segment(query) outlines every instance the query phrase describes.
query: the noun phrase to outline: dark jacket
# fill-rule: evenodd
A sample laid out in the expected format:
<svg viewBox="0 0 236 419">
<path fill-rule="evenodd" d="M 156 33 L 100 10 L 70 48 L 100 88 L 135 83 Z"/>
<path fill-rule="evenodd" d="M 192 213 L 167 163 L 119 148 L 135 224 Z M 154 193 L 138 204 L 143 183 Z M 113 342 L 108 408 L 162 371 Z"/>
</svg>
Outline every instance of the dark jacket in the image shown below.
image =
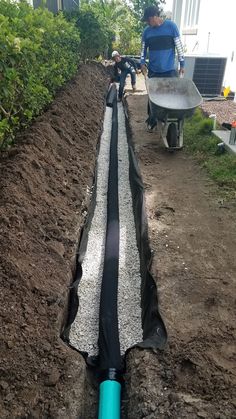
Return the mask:
<svg viewBox="0 0 236 419">
<path fill-rule="evenodd" d="M 125 71 L 129 72 L 134 71 L 138 68 L 137 62 L 133 59 L 123 56 L 125 57 L 121 57 L 121 61 L 117 63 L 115 63 L 114 68 L 114 73 L 115 79 L 118 75 L 119 73 L 119 69 L 121 72 Z"/>
</svg>

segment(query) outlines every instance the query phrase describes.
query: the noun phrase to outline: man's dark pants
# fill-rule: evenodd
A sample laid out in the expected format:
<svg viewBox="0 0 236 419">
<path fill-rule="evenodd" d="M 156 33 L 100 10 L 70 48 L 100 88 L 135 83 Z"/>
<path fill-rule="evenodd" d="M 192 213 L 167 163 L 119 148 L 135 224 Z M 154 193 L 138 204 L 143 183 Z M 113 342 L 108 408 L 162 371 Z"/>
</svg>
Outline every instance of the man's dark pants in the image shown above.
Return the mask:
<svg viewBox="0 0 236 419">
<path fill-rule="evenodd" d="M 148 72 L 148 78 L 165 78 L 176 77 L 178 76 L 176 70 L 172 70 L 167 72 L 161 73 L 156 73 L 149 69 Z M 157 123 L 157 117 L 156 113 L 153 108 L 150 104 L 150 102 L 148 99 L 148 117 L 146 121 L 146 122 L 150 128 L 153 128 Z"/>
<path fill-rule="evenodd" d="M 134 69 L 129 69 L 121 72 L 119 82 L 120 82 L 119 86 L 119 90 L 118 95 L 119 99 L 122 99 L 125 83 L 126 78 L 129 73 L 131 76 L 131 83 L 133 87 L 136 83 L 136 74 Z"/>
</svg>

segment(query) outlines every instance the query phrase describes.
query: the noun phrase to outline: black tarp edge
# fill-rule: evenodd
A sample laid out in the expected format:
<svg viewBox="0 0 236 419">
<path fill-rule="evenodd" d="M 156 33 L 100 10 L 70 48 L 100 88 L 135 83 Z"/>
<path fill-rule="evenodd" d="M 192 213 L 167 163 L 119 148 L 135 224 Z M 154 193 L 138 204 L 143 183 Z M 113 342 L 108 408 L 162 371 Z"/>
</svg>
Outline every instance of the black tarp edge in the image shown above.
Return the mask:
<svg viewBox="0 0 236 419">
<path fill-rule="evenodd" d="M 76 348 L 70 344 L 69 336 L 72 323 L 73 323 L 76 317 L 79 305 L 78 290 L 79 283 L 82 277 L 82 263 L 84 259 L 86 252 L 88 240 L 88 235 L 90 230 L 93 217 L 96 205 L 97 191 L 97 166 L 95 170 L 92 193 L 87 216 L 84 224 L 81 230 L 78 246 L 76 254 L 76 267 L 74 277 L 71 285 L 69 290 L 68 303 L 68 310 L 67 315 L 66 322 L 62 330 L 60 335 L 62 339 L 69 347 L 83 355 L 87 362 L 90 366 L 94 366 L 97 362 L 98 357 L 92 356 L 88 358 L 88 353 L 80 351 Z M 117 94 L 116 93 L 116 84 L 112 83 L 109 87 L 104 104 L 104 115 L 106 106 L 113 107 L 113 105 L 116 101 Z M 97 151 L 96 155 L 99 156 L 100 146 L 100 141 L 99 139 L 97 146 Z M 117 122 L 117 113 L 115 118 Z M 103 128 L 100 137 L 101 139 Z M 113 117 L 114 120 L 114 114 Z"/>
<path fill-rule="evenodd" d="M 125 114 L 126 118 L 126 126 L 129 150 L 129 160 L 130 164 L 129 173 L 131 190 L 132 194 L 137 244 L 140 254 L 140 266 L 142 282 L 141 285 L 141 302 L 142 316 L 143 340 L 132 347 L 160 349 L 164 349 L 167 341 L 167 332 L 158 307 L 158 302 L 157 287 L 153 277 L 150 271 L 152 260 L 152 254 L 149 243 L 147 218 L 145 209 L 144 194 L 144 189 L 140 172 L 132 143 L 132 135 L 128 119 L 127 105 L 124 103 Z M 69 301 L 69 313 L 67 322 L 61 336 L 64 341 L 73 349 L 78 350 L 70 345 L 69 340 L 69 336 L 70 328 L 76 316 L 79 303 L 77 293 L 78 285 L 82 275 L 82 270 L 81 266 L 86 250 L 88 238 L 88 234 L 93 216 L 96 203 L 96 195 L 97 173 L 96 171 L 94 186 L 88 216 L 85 224 L 81 233 L 80 241 L 78 249 L 78 263 L 76 276 L 70 290 Z M 97 357 L 87 357 L 88 353 L 82 353 L 89 365 L 93 366 L 97 364 Z M 115 85 L 112 85 L 108 93 L 110 98 L 108 106 L 111 106 L 112 102 L 116 96 L 114 93 Z M 129 348 L 128 351 L 133 348 Z"/>
<path fill-rule="evenodd" d="M 110 375 L 110 370 L 121 371 L 123 367 L 120 349 L 118 319 L 118 288 L 119 266 L 119 244 L 120 238 L 119 215 L 118 178 L 118 152 L 117 148 L 118 142 L 118 115 L 116 93 L 113 100 L 112 124 L 109 161 L 108 187 L 107 194 L 107 221 L 104 260 L 100 299 L 99 324 L 99 333 L 98 346 L 99 350 L 98 365 L 99 371 L 103 371 L 103 380 Z"/>
<path fill-rule="evenodd" d="M 134 148 L 132 141 L 132 132 L 129 123 L 127 102 L 124 102 L 124 106 L 129 154 L 129 161 L 130 165 L 129 170 L 130 183 L 133 203 L 134 218 L 135 222 L 137 244 L 140 256 L 141 290 L 142 328 L 143 326 L 143 341 L 134 346 L 145 348 L 164 349 L 167 342 L 167 333 L 166 328 L 159 311 L 157 287 L 153 277 L 150 272 L 152 261 L 152 254 L 149 242 L 148 231 L 148 224 L 145 206 L 144 192 L 144 188 L 140 171 L 137 159 L 135 155 Z"/>
</svg>

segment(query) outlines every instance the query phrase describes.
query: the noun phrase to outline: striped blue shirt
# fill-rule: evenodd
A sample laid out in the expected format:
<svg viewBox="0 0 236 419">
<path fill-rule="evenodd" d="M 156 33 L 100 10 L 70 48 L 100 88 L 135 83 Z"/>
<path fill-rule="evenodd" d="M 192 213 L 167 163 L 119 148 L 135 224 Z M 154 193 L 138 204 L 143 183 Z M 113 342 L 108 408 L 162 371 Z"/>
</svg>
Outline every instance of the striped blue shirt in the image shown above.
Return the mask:
<svg viewBox="0 0 236 419">
<path fill-rule="evenodd" d="M 178 58 L 181 68 L 185 67 L 184 66 L 184 53 L 182 43 L 180 37 L 179 31 L 175 23 L 169 20 L 165 20 L 160 26 L 150 27 L 151 26 L 146 27 L 143 33 L 142 40 L 141 65 L 145 63 L 146 58 L 148 49 L 149 55 L 149 69 L 156 73 L 162 73 L 170 71 L 175 70 L 175 50 L 177 50 Z"/>
</svg>

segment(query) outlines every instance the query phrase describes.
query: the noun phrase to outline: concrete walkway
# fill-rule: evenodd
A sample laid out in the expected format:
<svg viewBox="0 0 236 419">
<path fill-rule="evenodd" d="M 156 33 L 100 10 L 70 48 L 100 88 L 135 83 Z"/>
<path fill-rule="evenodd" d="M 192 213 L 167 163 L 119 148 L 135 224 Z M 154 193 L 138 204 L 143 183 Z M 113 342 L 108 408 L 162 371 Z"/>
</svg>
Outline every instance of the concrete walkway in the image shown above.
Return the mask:
<svg viewBox="0 0 236 419">
<path fill-rule="evenodd" d="M 230 135 L 230 131 L 226 130 L 212 130 L 213 134 L 217 136 L 223 143 L 224 141 L 225 146 L 229 152 L 236 154 L 236 144 L 229 144 Z"/>
</svg>

